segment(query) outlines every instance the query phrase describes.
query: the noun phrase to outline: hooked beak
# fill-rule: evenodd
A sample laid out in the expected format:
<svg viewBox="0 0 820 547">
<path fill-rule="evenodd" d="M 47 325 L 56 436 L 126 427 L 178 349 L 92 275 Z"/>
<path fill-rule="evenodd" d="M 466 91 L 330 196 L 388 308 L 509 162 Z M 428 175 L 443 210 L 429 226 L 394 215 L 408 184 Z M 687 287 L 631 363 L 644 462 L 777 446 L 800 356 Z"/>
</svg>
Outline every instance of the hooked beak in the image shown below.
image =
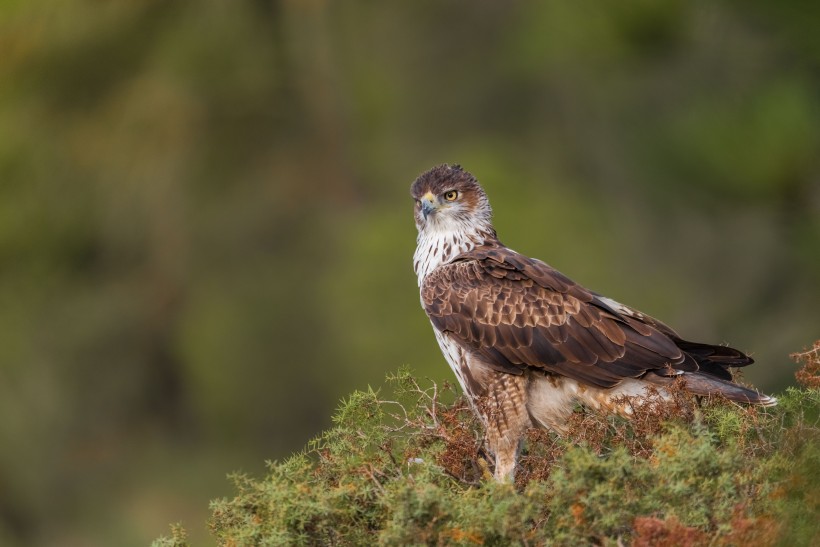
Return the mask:
<svg viewBox="0 0 820 547">
<path fill-rule="evenodd" d="M 431 192 L 427 192 L 421 199 L 421 209 L 424 219 L 426 220 L 428 216 L 437 210 L 437 204 L 434 196 Z"/>
</svg>

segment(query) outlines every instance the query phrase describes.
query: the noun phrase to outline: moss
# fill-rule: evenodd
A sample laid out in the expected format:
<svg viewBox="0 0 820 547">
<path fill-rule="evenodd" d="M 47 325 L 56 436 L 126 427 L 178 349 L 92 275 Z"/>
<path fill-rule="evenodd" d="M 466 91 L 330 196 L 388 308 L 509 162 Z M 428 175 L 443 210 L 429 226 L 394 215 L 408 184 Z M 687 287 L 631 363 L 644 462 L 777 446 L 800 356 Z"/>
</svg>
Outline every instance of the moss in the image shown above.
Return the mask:
<svg viewBox="0 0 820 547">
<path fill-rule="evenodd" d="M 515 485 L 494 483 L 481 440 L 481 429 L 467 406 L 448 386 L 422 385 L 405 369 L 388 378 L 389 398 L 372 389 L 354 393 L 340 404 L 332 427 L 309 444 L 305 451 L 281 462 L 271 462 L 265 478 L 234 475 L 235 497 L 213 501 L 210 528 L 219 545 L 510 545 L 579 545 L 804 545 L 817 544 L 820 512 L 820 391 L 815 387 L 791 388 L 781 395 L 778 408 L 743 407 L 718 399 L 697 401 L 677 390 L 672 404 L 661 405 L 631 421 L 592 412 L 578 412 L 573 416 L 567 440 L 535 428 L 528 433 Z M 156 546 L 186 545 L 184 530 L 176 527 L 171 538 L 157 539 Z"/>
</svg>

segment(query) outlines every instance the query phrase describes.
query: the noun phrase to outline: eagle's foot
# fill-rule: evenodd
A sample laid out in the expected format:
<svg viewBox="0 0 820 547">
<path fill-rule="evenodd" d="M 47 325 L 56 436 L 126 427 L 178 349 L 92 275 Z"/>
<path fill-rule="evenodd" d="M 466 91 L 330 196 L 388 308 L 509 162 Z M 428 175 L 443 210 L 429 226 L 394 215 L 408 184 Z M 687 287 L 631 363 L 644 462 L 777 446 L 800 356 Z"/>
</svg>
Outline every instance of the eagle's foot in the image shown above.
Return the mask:
<svg viewBox="0 0 820 547">
<path fill-rule="evenodd" d="M 517 450 L 515 450 L 510 453 L 505 454 L 502 452 L 496 454 L 495 470 L 494 477 L 497 482 L 504 483 L 512 483 L 514 480 L 517 456 Z"/>
<path fill-rule="evenodd" d="M 487 460 L 480 456 L 477 461 L 478 465 L 481 470 L 482 479 L 485 481 L 489 481 L 493 479 L 493 475 L 490 470 Z"/>
</svg>

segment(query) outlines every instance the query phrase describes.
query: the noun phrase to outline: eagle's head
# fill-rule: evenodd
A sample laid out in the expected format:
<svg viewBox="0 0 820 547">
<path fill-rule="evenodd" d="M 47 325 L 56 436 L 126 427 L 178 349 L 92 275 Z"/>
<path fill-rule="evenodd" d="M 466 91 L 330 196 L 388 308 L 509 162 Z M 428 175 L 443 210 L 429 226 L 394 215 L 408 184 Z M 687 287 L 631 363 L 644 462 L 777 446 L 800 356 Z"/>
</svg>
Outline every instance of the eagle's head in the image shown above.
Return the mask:
<svg viewBox="0 0 820 547">
<path fill-rule="evenodd" d="M 494 233 L 491 222 L 492 211 L 486 194 L 473 175 L 456 165 L 444 164 L 433 168 L 419 176 L 411 186 L 411 195 L 415 203 L 415 222 L 419 233 L 442 232 L 479 232 Z"/>
</svg>

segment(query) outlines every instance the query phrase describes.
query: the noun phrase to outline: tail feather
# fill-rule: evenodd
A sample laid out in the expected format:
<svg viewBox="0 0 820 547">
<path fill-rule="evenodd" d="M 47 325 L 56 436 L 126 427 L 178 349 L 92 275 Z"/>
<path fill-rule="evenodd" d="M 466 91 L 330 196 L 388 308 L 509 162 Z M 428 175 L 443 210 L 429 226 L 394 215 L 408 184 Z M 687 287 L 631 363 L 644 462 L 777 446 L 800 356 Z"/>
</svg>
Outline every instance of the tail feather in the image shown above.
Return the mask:
<svg viewBox="0 0 820 547">
<path fill-rule="evenodd" d="M 728 346 L 705 344 L 676 339 L 675 344 L 683 351 L 691 355 L 700 362 L 701 360 L 708 361 L 725 366 L 738 367 L 742 367 L 755 363 L 752 358 L 739 350 Z"/>
<path fill-rule="evenodd" d="M 731 381 L 732 377 L 729 367 L 743 367 L 755 362 L 752 358 L 739 350 L 727 346 L 698 343 L 679 339 L 674 339 L 676 345 L 684 352 L 696 361 L 700 371 L 724 380 Z"/>
<path fill-rule="evenodd" d="M 751 404 L 755 404 L 768 407 L 777 405 L 777 399 L 740 385 L 702 372 L 688 372 L 676 377 L 682 379 L 685 390 L 696 395 L 706 396 L 715 395 L 720 395 L 732 401 Z M 669 385 L 674 382 L 675 378 L 652 374 L 648 374 L 643 378 L 652 383 L 663 385 Z"/>
</svg>

